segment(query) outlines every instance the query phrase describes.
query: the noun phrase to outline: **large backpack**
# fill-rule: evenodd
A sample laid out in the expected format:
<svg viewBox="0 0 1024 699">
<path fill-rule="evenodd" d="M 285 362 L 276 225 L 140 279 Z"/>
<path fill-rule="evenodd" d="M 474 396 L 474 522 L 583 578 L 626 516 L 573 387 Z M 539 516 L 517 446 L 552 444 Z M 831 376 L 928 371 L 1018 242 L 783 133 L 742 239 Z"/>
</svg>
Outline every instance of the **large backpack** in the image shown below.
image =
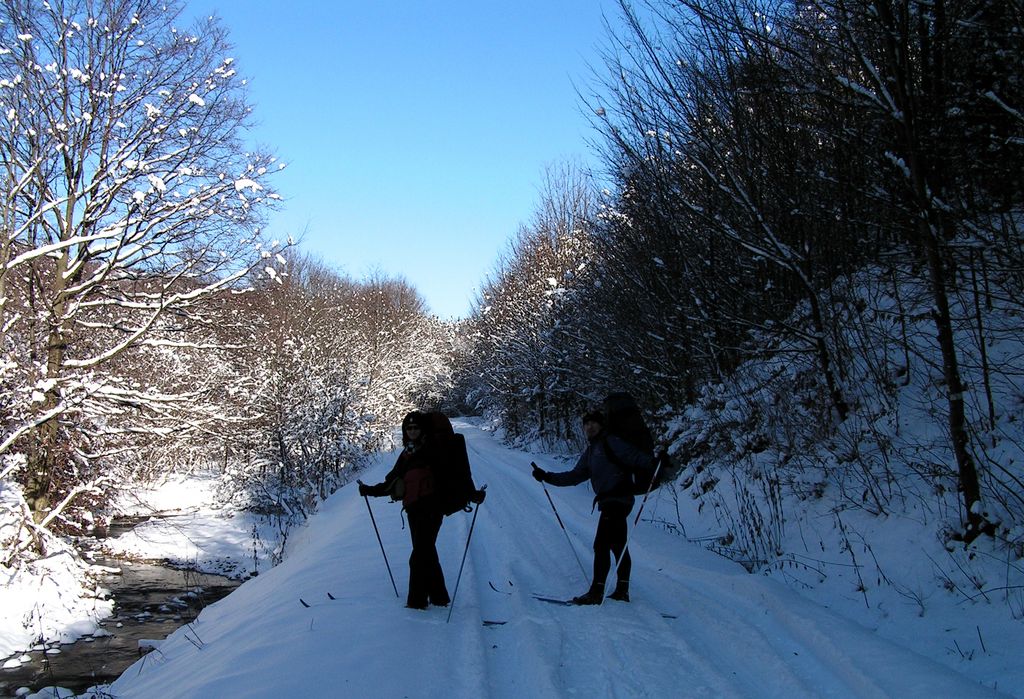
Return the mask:
<svg viewBox="0 0 1024 699">
<path fill-rule="evenodd" d="M 660 449 L 656 454 L 653 437 L 633 396 L 624 392 L 616 392 L 608 395 L 604 401 L 605 431 L 633 445 L 636 449 L 652 456 L 649 466 L 641 469 L 630 470 L 633 481 L 633 495 L 645 495 L 672 477 L 675 471 L 669 455 L 665 449 Z M 618 462 L 610 448 L 608 452 L 613 460 Z"/>
<path fill-rule="evenodd" d="M 455 432 L 448 417 L 439 410 L 427 414 L 431 441 L 437 451 L 434 472 L 434 489 L 442 511 L 446 516 L 457 512 L 470 510 L 470 497 L 476 490 L 472 477 L 464 435 Z"/>
</svg>

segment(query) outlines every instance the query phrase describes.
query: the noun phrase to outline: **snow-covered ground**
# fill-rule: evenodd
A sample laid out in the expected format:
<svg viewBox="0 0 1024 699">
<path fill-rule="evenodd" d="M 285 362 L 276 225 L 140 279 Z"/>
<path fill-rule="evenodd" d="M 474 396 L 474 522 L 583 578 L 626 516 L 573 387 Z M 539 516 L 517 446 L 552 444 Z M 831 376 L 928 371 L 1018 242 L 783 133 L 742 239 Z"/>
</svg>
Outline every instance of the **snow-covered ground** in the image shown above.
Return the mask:
<svg viewBox="0 0 1024 699">
<path fill-rule="evenodd" d="M 49 649 L 52 653 L 61 643 L 69 643 L 87 635 L 99 635 L 104 633 L 98 622 L 112 613 L 113 603 L 106 597 L 106 592 L 91 585 L 89 573 L 91 566 L 81 560 L 69 544 L 53 536 L 48 542 L 48 555 L 29 564 L 10 568 L 0 565 L 0 660 L 5 668 L 18 667 L 25 658 L 20 651 Z"/>
<path fill-rule="evenodd" d="M 119 537 L 103 540 L 103 548 L 114 557 L 156 560 L 240 579 L 270 569 L 279 538 L 268 518 L 236 511 L 220 502 L 216 476 L 172 476 L 149 487 L 136 489 L 124 495 L 116 506 L 121 515 L 141 520 L 131 531 Z M 101 571 L 78 556 L 69 543 L 55 536 L 46 537 L 47 555 L 31 564 L 0 570 L 0 658 L 5 668 L 16 667 L 26 660 L 21 651 L 48 648 L 52 652 L 83 637 L 107 634 L 98 622 L 112 614 L 113 606 L 107 591 L 93 582 Z M 16 491 L 0 481 L 0 502 L 9 512 L 18 507 Z M 0 533 L 13 528 L 17 522 L 0 518 Z"/>
<path fill-rule="evenodd" d="M 208 475 L 204 477 L 188 476 L 173 476 L 148 488 L 138 490 L 121 497 L 117 507 L 124 516 L 141 517 L 157 515 L 134 526 L 129 533 L 105 541 L 103 547 L 109 553 L 118 557 L 166 560 L 173 565 L 239 578 L 243 578 L 266 571 L 270 568 L 280 538 L 268 518 L 226 507 L 219 499 L 216 476 Z"/>
<path fill-rule="evenodd" d="M 465 567 L 453 608 L 418 611 L 403 608 L 409 545 L 399 507 L 382 499 L 370 500 L 401 596 L 395 596 L 365 505 L 353 485 L 341 489 L 290 539 L 285 561 L 205 610 L 194 624 L 176 632 L 104 690 L 117 697 L 269 697 L 292 696 L 414 697 L 992 697 L 1024 694 L 1020 622 L 986 620 L 985 656 L 956 654 L 949 624 L 973 630 L 979 609 L 930 599 L 927 614 L 893 608 L 882 625 L 868 614 L 861 614 L 877 631 L 860 624 L 846 594 L 815 602 L 770 578 L 746 573 L 742 568 L 645 521 L 631 535 L 634 568 L 631 604 L 608 601 L 601 607 L 563 607 L 536 601 L 532 592 L 564 598 L 583 591 L 588 584 L 539 484 L 529 476 L 531 459 L 554 471 L 568 466 L 553 458 L 506 449 L 474 423 L 455 423 L 467 436 L 477 483 L 488 485 L 488 499 L 479 509 Z M 577 554 L 589 571 L 589 546 L 596 522 L 588 487 L 549 489 Z M 439 540 L 439 550 L 452 593 L 473 515 L 459 514 L 446 519 Z M 373 483 L 391 466 L 395 454 L 386 454 L 363 477 Z M 653 508 L 674 507 L 670 498 L 659 497 Z"/>
<path fill-rule="evenodd" d="M 0 660 L 5 668 L 16 667 L 23 661 L 20 651 L 32 649 L 55 651 L 53 646 L 71 642 L 86 635 L 103 633 L 98 621 L 112 613 L 113 604 L 106 597 L 105 591 L 94 586 L 90 574 L 93 567 L 81 559 L 70 543 L 43 530 L 30 534 L 18 513 L 27 508 L 20 491 L 4 479 L 0 479 L 0 541 L 5 546 L 42 547 L 42 555 L 27 562 L 18 560 L 4 547 L 4 565 L 0 565 Z"/>
</svg>

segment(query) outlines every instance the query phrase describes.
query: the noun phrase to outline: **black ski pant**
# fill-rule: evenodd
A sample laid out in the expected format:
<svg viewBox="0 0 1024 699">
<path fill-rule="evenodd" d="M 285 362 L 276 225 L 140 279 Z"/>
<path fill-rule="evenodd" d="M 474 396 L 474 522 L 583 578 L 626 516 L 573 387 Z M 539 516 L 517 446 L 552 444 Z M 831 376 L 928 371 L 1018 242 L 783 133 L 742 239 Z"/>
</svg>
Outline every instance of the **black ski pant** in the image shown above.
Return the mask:
<svg viewBox="0 0 1024 699">
<path fill-rule="evenodd" d="M 441 606 L 449 604 L 450 600 L 436 548 L 436 542 L 443 519 L 443 513 L 429 502 L 415 503 L 407 509 L 408 520 L 412 544 L 412 552 L 409 560 L 410 572 L 407 605 L 414 608 L 425 608 L 428 603 Z"/>
<path fill-rule="evenodd" d="M 603 586 L 611 569 L 611 553 L 617 561 L 621 558 L 617 573 L 617 583 L 629 583 L 631 568 L 631 557 L 626 547 L 628 532 L 628 515 L 633 507 L 624 504 L 611 502 L 603 504 L 593 545 L 594 553 L 593 569 L 594 573 L 593 582 Z"/>
</svg>

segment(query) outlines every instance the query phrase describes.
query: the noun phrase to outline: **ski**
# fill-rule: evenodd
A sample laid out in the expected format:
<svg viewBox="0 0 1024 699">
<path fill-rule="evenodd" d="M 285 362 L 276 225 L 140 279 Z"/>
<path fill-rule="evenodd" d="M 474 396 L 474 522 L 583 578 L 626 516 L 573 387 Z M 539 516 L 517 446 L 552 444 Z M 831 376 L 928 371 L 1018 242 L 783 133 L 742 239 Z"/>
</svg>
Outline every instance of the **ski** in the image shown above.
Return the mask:
<svg viewBox="0 0 1024 699">
<path fill-rule="evenodd" d="M 576 606 L 572 600 L 568 600 L 541 595 L 533 594 L 532 597 L 537 600 L 542 602 L 564 606 Z"/>
<path fill-rule="evenodd" d="M 483 626 L 488 627 L 500 626 L 506 624 L 508 621 L 486 620 L 482 621 Z"/>
<path fill-rule="evenodd" d="M 533 594 L 532 597 L 538 601 L 561 606 L 585 606 L 583 605 L 578 605 L 570 599 L 569 600 L 541 595 Z M 659 612 L 659 614 L 662 618 L 670 620 L 678 619 L 678 615 L 663 612 Z"/>
<path fill-rule="evenodd" d="M 493 582 L 489 581 L 488 582 L 489 587 L 494 591 L 500 594 L 510 595 L 513 593 L 510 591 L 506 591 L 498 589 Z M 508 582 L 509 586 L 512 587 L 511 581 Z"/>
<path fill-rule="evenodd" d="M 311 604 L 307 602 L 301 597 L 297 599 L 304 608 L 310 608 L 314 606 L 320 606 L 320 604 Z M 337 599 L 332 593 L 328 592 L 326 594 L 329 600 L 334 601 Z"/>
</svg>

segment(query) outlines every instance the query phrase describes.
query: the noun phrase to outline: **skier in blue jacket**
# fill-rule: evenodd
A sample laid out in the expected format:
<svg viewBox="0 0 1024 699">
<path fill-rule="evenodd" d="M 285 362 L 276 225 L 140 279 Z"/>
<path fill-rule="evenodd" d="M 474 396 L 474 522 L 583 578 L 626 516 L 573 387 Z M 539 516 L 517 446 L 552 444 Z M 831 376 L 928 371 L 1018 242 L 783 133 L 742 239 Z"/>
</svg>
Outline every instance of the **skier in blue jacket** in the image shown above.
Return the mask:
<svg viewBox="0 0 1024 699">
<path fill-rule="evenodd" d="M 593 580 L 588 591 L 572 599 L 574 604 L 589 605 L 601 604 L 604 597 L 605 582 L 611 569 L 611 553 L 619 561 L 616 586 L 609 598 L 628 603 L 631 560 L 627 547 L 628 516 L 634 504 L 631 471 L 649 465 L 653 457 L 638 450 L 629 443 L 604 431 L 605 420 L 602 413 L 594 411 L 583 416 L 583 429 L 589 443 L 573 469 L 563 472 L 548 472 L 534 465 L 533 476 L 536 480 L 556 486 L 570 486 L 579 484 L 589 479 L 595 493 L 594 502 L 600 514 L 594 544 Z"/>
</svg>

